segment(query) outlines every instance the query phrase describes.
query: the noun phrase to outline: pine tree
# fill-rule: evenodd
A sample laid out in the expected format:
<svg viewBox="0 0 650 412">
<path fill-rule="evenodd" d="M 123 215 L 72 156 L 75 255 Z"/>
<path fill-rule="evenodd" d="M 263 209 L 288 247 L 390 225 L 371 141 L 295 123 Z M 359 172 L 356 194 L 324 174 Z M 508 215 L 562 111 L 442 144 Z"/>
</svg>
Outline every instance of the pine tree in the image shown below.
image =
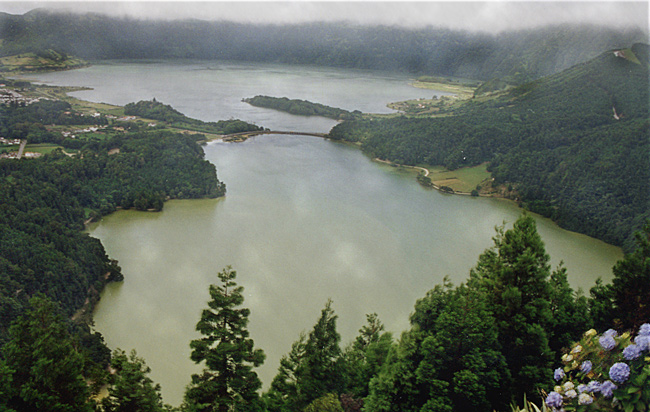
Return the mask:
<svg viewBox="0 0 650 412">
<path fill-rule="evenodd" d="M 546 253 L 543 242 L 537 231 L 533 216 L 524 214 L 514 224 L 512 229 L 504 232 L 501 227 L 494 239 L 495 247 L 486 251 L 480 256 L 477 266 L 471 271 L 469 286 L 484 291 L 489 300 L 489 306 L 493 311 L 501 345 L 514 381 L 512 386 L 513 394 L 519 396 L 524 393 L 534 396 L 539 385 L 544 385 L 551 372 L 550 367 L 553 354 L 549 345 L 549 331 L 552 325 L 552 313 L 550 308 L 551 290 L 549 283 L 550 270 L 549 257 Z"/>
<path fill-rule="evenodd" d="M 150 368 L 145 363 L 143 359 L 138 357 L 134 350 L 128 355 L 123 351 L 118 349 L 114 351 L 111 362 L 111 367 L 115 372 L 112 376 L 112 384 L 108 391 L 108 396 L 102 400 L 101 404 L 104 412 L 128 412 L 132 411 L 145 412 L 163 412 L 162 398 L 160 392 L 160 385 L 156 384 L 147 376 L 150 372 Z"/>
<path fill-rule="evenodd" d="M 623 259 L 617 262 L 613 268 L 613 279 L 611 284 L 605 285 L 599 282 L 591 289 L 592 299 L 590 303 L 595 325 L 598 330 L 605 330 L 613 327 L 619 330 L 635 330 L 650 319 L 650 222 L 648 222 L 641 232 L 636 233 L 637 247 L 634 252 L 625 255 Z"/>
<path fill-rule="evenodd" d="M 246 308 L 238 308 L 244 301 L 243 288 L 235 283 L 236 273 L 229 265 L 217 275 L 222 284 L 209 286 L 211 299 L 208 303 L 209 308 L 204 310 L 195 328 L 204 336 L 191 342 L 191 359 L 196 363 L 205 363 L 205 368 L 200 375 L 192 375 L 192 381 L 186 390 L 185 399 L 186 408 L 193 411 L 217 411 L 221 412 L 242 410 L 258 400 L 257 390 L 261 387 L 261 382 L 253 368 L 262 364 L 266 356 L 261 349 L 254 349 L 254 343 L 246 329 L 250 310 Z"/>
<path fill-rule="evenodd" d="M 265 403 L 269 411 L 292 411 L 300 409 L 297 406 L 299 401 L 297 372 L 305 354 L 306 338 L 305 334 L 301 333 L 298 341 L 293 343 L 290 353 L 281 358 L 277 374 L 272 381 L 269 391 L 265 395 Z"/>
<path fill-rule="evenodd" d="M 321 316 L 310 333 L 305 348 L 305 355 L 297 371 L 299 391 L 303 402 L 303 407 L 319 397 L 332 393 L 340 393 L 342 388 L 342 371 L 340 341 L 340 336 L 336 329 L 337 316 L 331 306 L 333 302 L 329 299 L 321 313 Z"/>
</svg>

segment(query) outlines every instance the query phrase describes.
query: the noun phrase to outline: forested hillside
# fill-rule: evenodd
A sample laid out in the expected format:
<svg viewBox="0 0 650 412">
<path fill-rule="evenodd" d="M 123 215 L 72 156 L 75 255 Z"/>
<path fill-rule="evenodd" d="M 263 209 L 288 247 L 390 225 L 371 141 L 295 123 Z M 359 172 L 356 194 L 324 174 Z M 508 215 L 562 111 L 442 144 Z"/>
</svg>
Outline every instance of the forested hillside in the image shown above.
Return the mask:
<svg viewBox="0 0 650 412">
<path fill-rule="evenodd" d="M 443 165 L 451 169 L 479 164 L 488 161 L 496 183 L 509 186 L 514 195 L 526 208 L 552 218 L 565 228 L 581 232 L 617 245 L 633 246 L 632 235 L 650 215 L 649 191 L 650 179 L 650 133 L 648 117 L 648 45 L 638 44 L 616 53 L 610 50 L 596 58 L 555 75 L 522 85 L 494 98 L 475 98 L 445 116 L 436 118 L 402 118 L 346 121 L 334 127 L 330 133 L 331 138 L 360 142 L 362 149 L 373 156 L 409 165 L 418 164 Z"/>
<path fill-rule="evenodd" d="M 260 25 L 192 20 L 178 21 L 158 21 L 115 18 L 95 14 L 75 15 L 36 10 L 23 15 L 0 14 L 0 57 L 29 52 L 52 50 L 87 59 L 140 58 L 192 58 L 249 61 L 406 71 L 425 74 L 454 76 L 485 80 L 502 77 L 515 84 L 554 73 L 594 57 L 604 50 L 623 47 L 647 39 L 640 31 L 623 32 L 605 27 L 589 26 L 561 26 L 492 35 L 432 28 L 414 30 L 383 26 L 358 26 L 340 23 L 317 23 L 286 25 Z"/>
<path fill-rule="evenodd" d="M 196 131 L 205 133 L 222 134 L 230 134 L 251 131 L 256 131 L 263 130 L 262 127 L 236 119 L 222 120 L 215 122 L 206 122 L 188 117 L 169 106 L 157 101 L 154 99 L 151 101 L 140 101 L 136 103 L 128 103 L 124 108 L 125 114 L 163 121 L 173 127 Z"/>
<path fill-rule="evenodd" d="M 86 298 L 97 299 L 106 282 L 121 278 L 119 266 L 109 259 L 99 241 L 81 232 L 86 220 L 108 214 L 119 208 L 128 208 L 161 210 L 167 198 L 217 197 L 225 194 L 225 185 L 217 180 L 215 167 L 203 159 L 203 152 L 195 137 L 163 131 L 146 131 L 127 133 L 118 131 L 104 139 L 62 139 L 60 133 L 47 131 L 41 122 L 49 124 L 69 124 L 75 118 L 100 124 L 107 122 L 104 117 L 96 118 L 84 117 L 72 112 L 69 103 L 44 100 L 25 107 L 0 106 L 0 132 L 7 136 L 30 140 L 63 143 L 73 155 L 59 150 L 36 159 L 26 160 L 0 159 L 0 315 L 0 346 L 6 340 L 9 323 L 23 312 L 29 298 L 40 293 L 59 303 L 68 318 L 87 303 Z"/>
</svg>

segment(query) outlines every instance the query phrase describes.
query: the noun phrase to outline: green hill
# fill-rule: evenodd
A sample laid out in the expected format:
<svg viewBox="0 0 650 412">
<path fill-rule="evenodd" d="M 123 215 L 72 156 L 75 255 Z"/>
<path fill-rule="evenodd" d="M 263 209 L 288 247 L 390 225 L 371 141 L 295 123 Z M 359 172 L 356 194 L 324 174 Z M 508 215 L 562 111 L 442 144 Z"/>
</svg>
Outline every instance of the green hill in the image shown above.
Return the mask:
<svg viewBox="0 0 650 412">
<path fill-rule="evenodd" d="M 591 60 L 556 74 L 517 87 L 492 98 L 473 98 L 456 110 L 450 116 L 439 118 L 410 118 L 405 116 L 389 119 L 348 121 L 334 127 L 330 133 L 331 138 L 360 142 L 362 149 L 373 156 L 405 164 L 443 165 L 451 169 L 479 164 L 487 161 L 496 183 L 515 189 L 514 196 L 524 207 L 552 218 L 565 228 L 581 232 L 617 245 L 632 246 L 632 231 L 640 229 L 644 220 L 649 217 L 650 153 L 649 135 L 648 45 L 635 44 L 626 56 L 621 57 L 618 49 L 609 51 Z"/>
</svg>

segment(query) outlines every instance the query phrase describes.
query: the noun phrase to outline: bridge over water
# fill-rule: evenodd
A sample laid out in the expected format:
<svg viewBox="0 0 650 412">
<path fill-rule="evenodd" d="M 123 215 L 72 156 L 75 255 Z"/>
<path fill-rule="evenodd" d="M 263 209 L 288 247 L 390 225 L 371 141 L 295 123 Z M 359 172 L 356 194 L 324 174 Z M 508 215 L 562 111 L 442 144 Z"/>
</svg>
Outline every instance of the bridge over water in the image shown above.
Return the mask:
<svg viewBox="0 0 650 412">
<path fill-rule="evenodd" d="M 321 137 L 327 137 L 326 133 L 303 132 L 291 131 L 274 131 L 264 130 L 262 131 L 255 131 L 243 132 L 225 135 L 221 137 L 223 141 L 241 141 L 253 136 L 271 134 L 296 135 L 310 136 Z"/>
</svg>

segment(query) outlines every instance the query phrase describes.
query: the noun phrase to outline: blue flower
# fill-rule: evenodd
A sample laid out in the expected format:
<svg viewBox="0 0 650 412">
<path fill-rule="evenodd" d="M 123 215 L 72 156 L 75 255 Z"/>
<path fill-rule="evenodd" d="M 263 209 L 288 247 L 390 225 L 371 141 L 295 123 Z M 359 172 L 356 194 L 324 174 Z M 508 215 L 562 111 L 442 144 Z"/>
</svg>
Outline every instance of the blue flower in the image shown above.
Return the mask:
<svg viewBox="0 0 650 412">
<path fill-rule="evenodd" d="M 624 358 L 627 360 L 631 360 L 635 359 L 640 356 L 641 350 L 642 352 L 641 347 L 640 347 L 636 344 L 631 344 L 624 349 L 622 353 Z"/>
<path fill-rule="evenodd" d="M 616 330 L 612 329 L 609 329 L 603 333 L 602 336 L 609 336 L 613 338 L 614 337 L 618 336 L 618 334 Z"/>
<path fill-rule="evenodd" d="M 613 396 L 613 391 L 617 389 L 617 386 L 612 382 L 608 380 L 604 382 L 603 382 L 600 387 L 600 392 L 605 398 L 609 398 Z"/>
<path fill-rule="evenodd" d="M 602 334 L 604 335 L 599 338 L 599 343 L 602 348 L 608 351 L 612 349 L 616 346 L 616 342 L 613 338 L 613 337 L 608 335 Z"/>
<path fill-rule="evenodd" d="M 609 373 L 610 379 L 618 383 L 624 383 L 629 377 L 630 373 L 630 369 L 628 365 L 622 362 L 617 362 L 610 368 Z"/>
<path fill-rule="evenodd" d="M 634 343 L 638 346 L 641 351 L 648 350 L 650 350 L 650 336 L 646 335 L 639 335 L 634 339 Z"/>
<path fill-rule="evenodd" d="M 641 325 L 638 335 L 643 336 L 650 336 L 650 323 L 645 323 Z"/>
<path fill-rule="evenodd" d="M 578 398 L 578 401 L 580 405 L 587 405 L 592 403 L 593 402 L 593 398 L 588 394 L 585 393 L 581 394 L 580 394 Z"/>
<path fill-rule="evenodd" d="M 554 391 L 549 393 L 545 401 L 548 406 L 554 408 L 558 408 L 562 406 L 563 400 L 562 396 L 558 393 Z"/>
<path fill-rule="evenodd" d="M 582 363 L 580 367 L 580 371 L 585 374 L 587 374 L 591 371 L 592 367 L 592 362 L 588 360 Z"/>
<path fill-rule="evenodd" d="M 556 381 L 560 381 L 561 380 L 565 377 L 565 373 L 563 369 L 561 368 L 557 368 L 554 372 L 554 378 Z"/>
<path fill-rule="evenodd" d="M 596 381 L 590 381 L 587 387 L 586 391 L 592 393 L 599 392 L 600 390 L 601 385 L 600 382 Z"/>
<path fill-rule="evenodd" d="M 587 391 L 587 385 L 583 384 L 579 384 L 577 388 L 577 389 L 579 393 L 583 393 L 583 392 Z"/>
</svg>

